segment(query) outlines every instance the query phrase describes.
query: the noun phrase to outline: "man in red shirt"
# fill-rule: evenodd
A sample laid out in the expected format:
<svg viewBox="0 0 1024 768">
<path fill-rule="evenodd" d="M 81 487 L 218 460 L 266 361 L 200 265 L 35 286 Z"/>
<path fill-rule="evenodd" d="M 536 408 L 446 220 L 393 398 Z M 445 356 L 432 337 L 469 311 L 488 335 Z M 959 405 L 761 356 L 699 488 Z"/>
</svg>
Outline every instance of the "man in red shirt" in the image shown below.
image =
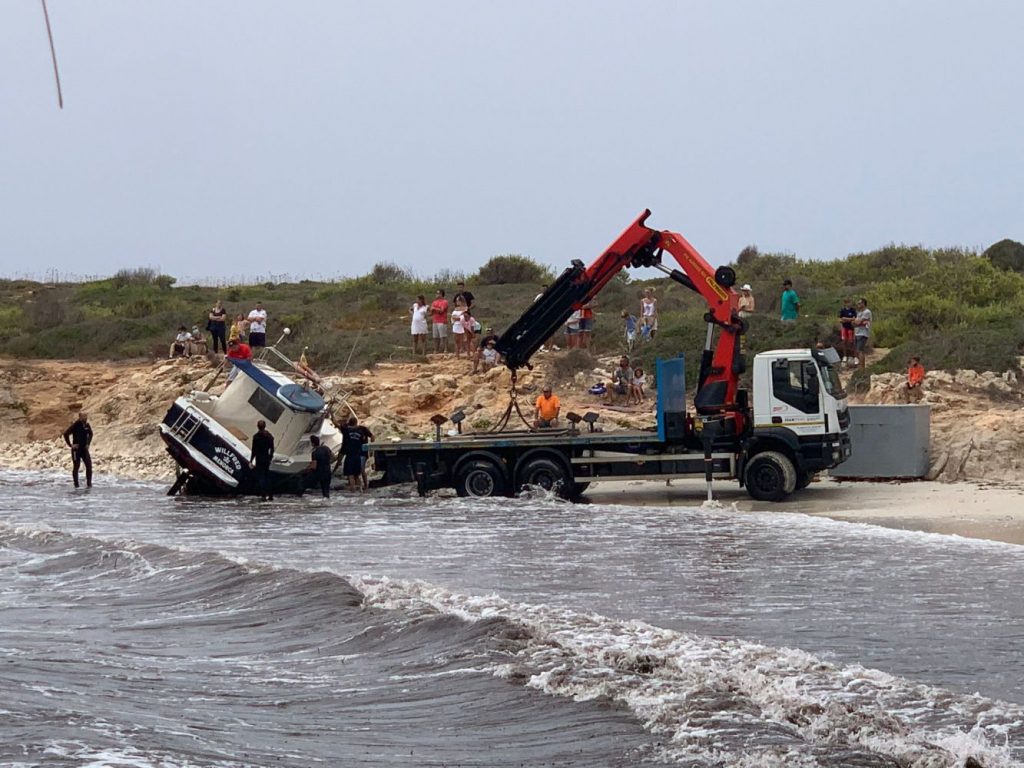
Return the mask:
<svg viewBox="0 0 1024 768">
<path fill-rule="evenodd" d="M 225 366 L 228 359 L 241 360 L 251 360 L 253 356 L 250 345 L 231 338 L 228 342 L 228 350 L 226 354 Z M 232 365 L 227 381 L 230 384 L 237 375 L 238 368 Z"/>
<path fill-rule="evenodd" d="M 448 353 L 448 312 L 449 304 L 445 297 L 444 289 L 438 289 L 435 300 L 431 304 L 430 311 L 432 319 L 432 333 L 436 354 L 441 352 Z"/>
</svg>

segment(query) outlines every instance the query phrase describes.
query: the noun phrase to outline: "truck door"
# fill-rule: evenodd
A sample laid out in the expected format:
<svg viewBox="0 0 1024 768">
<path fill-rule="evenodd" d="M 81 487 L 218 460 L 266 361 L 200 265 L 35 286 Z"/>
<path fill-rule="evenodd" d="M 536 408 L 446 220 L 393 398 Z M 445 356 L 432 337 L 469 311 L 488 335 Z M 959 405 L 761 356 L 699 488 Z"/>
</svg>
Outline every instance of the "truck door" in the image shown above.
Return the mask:
<svg viewBox="0 0 1024 768">
<path fill-rule="evenodd" d="M 781 358 L 771 361 L 771 387 L 770 408 L 771 424 L 788 427 L 799 435 L 821 434 L 825 423 L 821 399 L 821 386 L 818 367 L 815 361 L 810 359 L 796 360 Z"/>
</svg>

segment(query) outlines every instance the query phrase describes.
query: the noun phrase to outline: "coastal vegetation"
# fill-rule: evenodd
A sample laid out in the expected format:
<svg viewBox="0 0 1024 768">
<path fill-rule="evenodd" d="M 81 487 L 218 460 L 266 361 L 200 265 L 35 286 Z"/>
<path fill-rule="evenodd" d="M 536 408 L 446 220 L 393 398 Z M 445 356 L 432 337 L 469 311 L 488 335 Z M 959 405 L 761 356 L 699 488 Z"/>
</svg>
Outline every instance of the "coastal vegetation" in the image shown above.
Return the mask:
<svg viewBox="0 0 1024 768">
<path fill-rule="evenodd" d="M 0 280 L 0 348 L 7 357 L 114 360 L 166 356 L 169 342 L 179 325 L 205 327 L 207 309 L 220 297 L 230 314 L 247 313 L 259 299 L 270 311 L 269 339 L 276 339 L 285 325 L 293 331 L 287 347 L 296 352 L 307 346 L 310 361 L 326 369 L 362 369 L 380 361 L 411 359 L 408 307 L 419 293 L 430 301 L 439 286 L 453 296 L 456 281 L 463 278 L 476 296 L 476 317 L 500 333 L 532 303 L 541 286 L 556 277 L 549 269 L 521 255 L 494 256 L 475 273 L 448 271 L 425 278 L 390 262 L 374 264 L 366 275 L 329 282 L 306 281 L 218 287 L 176 285 L 175 277 L 144 269 L 125 270 L 110 278 L 88 282 L 50 284 L 20 280 Z M 866 297 L 874 314 L 873 344 L 890 352 L 873 363 L 871 372 L 902 370 L 910 353 L 920 355 L 930 369 L 1018 370 L 1024 349 L 1024 245 L 1005 239 L 983 252 L 966 249 L 893 245 L 831 261 L 805 260 L 786 253 L 762 253 L 754 246 L 746 247 L 732 263 L 740 282 L 752 284 L 758 307 L 746 338 L 749 351 L 838 341 L 836 314 L 843 297 Z M 623 347 L 621 309 L 637 313 L 642 289 L 654 286 L 659 302 L 659 331 L 655 340 L 638 348 L 636 355 L 649 367 L 655 358 L 685 353 L 693 359 L 704 344 L 703 302 L 694 293 L 664 278 L 622 273 L 597 298 L 593 355 L 618 353 Z M 794 326 L 778 322 L 780 285 L 784 277 L 792 278 L 801 299 L 801 317 Z M 561 369 L 593 364 L 591 355 L 578 355 Z"/>
</svg>

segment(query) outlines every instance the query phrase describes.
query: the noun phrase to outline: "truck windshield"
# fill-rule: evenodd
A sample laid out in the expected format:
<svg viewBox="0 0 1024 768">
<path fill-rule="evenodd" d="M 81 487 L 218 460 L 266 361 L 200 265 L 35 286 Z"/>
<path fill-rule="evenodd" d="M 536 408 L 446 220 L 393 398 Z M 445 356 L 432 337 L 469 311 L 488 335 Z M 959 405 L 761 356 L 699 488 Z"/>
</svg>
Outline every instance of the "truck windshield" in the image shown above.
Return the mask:
<svg viewBox="0 0 1024 768">
<path fill-rule="evenodd" d="M 834 398 L 841 399 L 846 397 L 838 372 L 833 366 L 819 359 L 818 364 L 825 390 L 829 394 Z"/>
</svg>

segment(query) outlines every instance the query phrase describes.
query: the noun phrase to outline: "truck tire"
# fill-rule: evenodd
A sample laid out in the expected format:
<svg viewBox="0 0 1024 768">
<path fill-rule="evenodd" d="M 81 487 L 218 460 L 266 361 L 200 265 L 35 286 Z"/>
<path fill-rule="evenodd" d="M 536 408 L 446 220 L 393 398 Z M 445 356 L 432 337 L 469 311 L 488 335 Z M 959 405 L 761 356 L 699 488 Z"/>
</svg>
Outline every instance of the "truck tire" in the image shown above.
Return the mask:
<svg viewBox="0 0 1024 768">
<path fill-rule="evenodd" d="M 459 497 L 484 498 L 505 495 L 505 481 L 503 473 L 499 467 L 490 460 L 482 458 L 467 461 L 458 470 L 455 483 L 455 488 Z"/>
<path fill-rule="evenodd" d="M 797 474 L 795 468 L 789 458 L 780 452 L 766 451 L 757 454 L 748 461 L 744 474 L 744 481 L 750 496 L 756 500 L 777 502 L 786 499 L 797 487 Z"/>
<path fill-rule="evenodd" d="M 525 461 L 521 466 L 516 468 L 516 490 L 522 490 L 526 485 L 540 487 L 547 491 L 554 491 L 564 498 L 569 498 L 574 494 L 575 486 L 569 473 L 560 461 L 546 456 L 536 456 Z"/>
</svg>

